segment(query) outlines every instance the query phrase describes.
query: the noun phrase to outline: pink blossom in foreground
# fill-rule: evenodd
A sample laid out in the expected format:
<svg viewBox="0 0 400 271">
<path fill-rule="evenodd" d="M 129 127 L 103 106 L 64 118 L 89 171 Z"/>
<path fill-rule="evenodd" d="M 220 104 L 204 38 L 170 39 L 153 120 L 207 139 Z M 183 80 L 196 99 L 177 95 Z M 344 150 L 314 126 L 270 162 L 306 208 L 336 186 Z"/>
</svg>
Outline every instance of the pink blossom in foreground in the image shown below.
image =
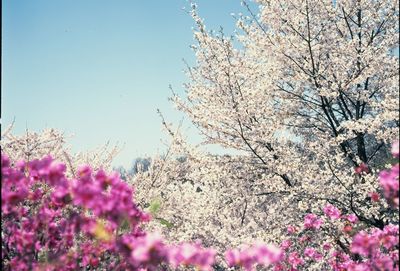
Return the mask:
<svg viewBox="0 0 400 271">
<path fill-rule="evenodd" d="M 167 245 L 161 235 L 144 232 L 140 227 L 141 223 L 148 221 L 149 216 L 141 211 L 133 201 L 133 189 L 120 179 L 118 174 L 107 174 L 101 170 L 94 174 L 89 166 L 79 168 L 76 179 L 68 180 L 65 176 L 65 166 L 55 162 L 48 156 L 40 160 L 34 160 L 29 163 L 20 162 L 13 168 L 7 156 L 2 156 L 2 218 L 3 247 L 8 247 L 2 250 L 3 264 L 6 270 L 74 270 L 87 268 L 105 270 L 159 270 L 161 264 L 173 266 L 174 268 L 192 266 L 200 270 L 212 270 L 215 261 L 216 251 L 211 248 L 204 248 L 198 243 L 184 243 L 176 245 Z M 265 266 L 271 265 L 279 260 L 280 250 L 272 246 L 257 243 L 240 253 L 240 263 L 245 268 L 257 264 Z M 42 251 L 46 251 L 46 262 L 38 258 Z M 120 227 L 123 221 L 128 227 L 122 233 Z"/>
<path fill-rule="evenodd" d="M 287 232 L 288 234 L 292 234 L 296 232 L 298 230 L 293 226 L 288 226 L 287 228 Z"/>
<path fill-rule="evenodd" d="M 399 226 L 388 224 L 383 230 L 377 229 L 373 229 L 368 233 L 364 231 L 360 232 L 354 236 L 350 249 L 352 253 L 358 254 L 366 258 L 363 263 L 353 262 L 349 265 L 349 270 L 362 270 L 362 268 L 371 267 L 371 269 L 365 269 L 368 270 L 398 270 L 399 264 L 399 255 L 398 251 L 399 241 Z"/>
<path fill-rule="evenodd" d="M 286 250 L 291 247 L 292 243 L 290 240 L 284 240 L 281 244 L 281 249 Z"/>
<path fill-rule="evenodd" d="M 281 250 L 274 246 L 269 246 L 262 243 L 257 243 L 252 246 L 245 247 L 241 250 L 237 249 L 228 250 L 225 254 L 225 258 L 229 266 L 240 266 L 247 270 L 253 270 L 256 265 L 260 265 L 265 267 L 280 262 L 283 255 Z"/>
<path fill-rule="evenodd" d="M 303 265 L 305 261 L 304 260 L 299 254 L 298 252 L 293 252 L 289 254 L 288 261 L 292 268 L 297 269 L 297 267 Z"/>
<path fill-rule="evenodd" d="M 120 179 L 118 174 L 107 174 L 101 170 L 95 173 L 89 166 L 83 166 L 78 170 L 76 179 L 69 180 L 65 176 L 65 166 L 52 160 L 50 156 L 27 163 L 21 161 L 12 166 L 7 156 L 2 156 L 2 259 L 5 270 L 71 270 L 88 269 L 111 270 L 160 270 L 160 266 L 171 266 L 175 268 L 195 267 L 200 270 L 213 270 L 217 252 L 211 248 L 204 248 L 198 243 L 183 243 L 169 246 L 160 235 L 144 232 L 140 224 L 149 220 L 149 216 L 141 211 L 133 200 L 133 189 Z M 322 229 L 322 219 L 314 214 L 307 214 L 304 218 L 303 229 L 296 229 L 293 225 L 287 228 L 288 235 L 279 248 L 256 242 L 252 245 L 226 251 L 225 260 L 229 266 L 241 267 L 246 270 L 253 270 L 257 267 L 269 267 L 275 270 L 300 270 L 308 268 L 309 264 L 317 261 L 328 270 L 399 270 L 399 225 L 387 224 L 382 228 L 369 228 L 357 233 L 358 218 L 355 214 L 341 215 L 339 209 L 328 204 L 323 210 L 326 217 L 345 223 L 344 233 L 339 230 L 338 234 L 349 241 L 344 249 L 335 243 L 316 243 L 313 236 L 332 230 L 333 221 L 328 220 Z M 399 167 L 396 165 L 389 170 L 381 172 L 379 178 L 385 198 L 394 206 L 398 206 L 398 184 Z M 120 227 L 123 222 L 128 226 L 122 233 Z"/>
<path fill-rule="evenodd" d="M 329 204 L 325 206 L 323 210 L 324 210 L 325 215 L 326 215 L 332 219 L 339 219 L 341 215 L 339 209 L 332 205 Z"/>
<path fill-rule="evenodd" d="M 380 185 L 382 186 L 384 195 L 387 200 L 395 207 L 399 207 L 399 168 L 400 168 L 399 164 L 395 164 L 397 165 L 393 165 L 391 169 L 382 171 L 379 175 Z"/>
<path fill-rule="evenodd" d="M 132 243 L 132 249 L 130 253 L 130 258 L 133 263 L 139 263 L 142 265 L 152 265 L 157 266 L 161 261 L 166 259 L 166 255 L 164 242 L 162 238 L 159 234 L 147 234 L 137 238 Z"/>
<path fill-rule="evenodd" d="M 201 247 L 199 243 L 192 244 L 190 243 L 182 243 L 182 244 L 170 247 L 168 251 L 168 255 L 169 261 L 173 267 L 177 267 L 180 265 L 192 265 L 196 267 L 201 270 L 212 270 L 212 265 L 214 264 L 216 252 L 214 249 L 206 249 Z"/>
<path fill-rule="evenodd" d="M 332 247 L 333 246 L 329 243 L 325 243 L 324 245 L 323 243 L 323 249 L 326 250 L 330 250 Z"/>
<path fill-rule="evenodd" d="M 321 219 L 320 219 L 314 214 L 307 214 L 304 218 L 304 228 L 307 229 L 319 229 L 323 223 Z"/>
<path fill-rule="evenodd" d="M 356 223 L 358 220 L 357 216 L 354 214 L 350 214 L 346 216 L 346 218 L 349 222 L 354 223 Z"/>
<path fill-rule="evenodd" d="M 371 236 L 369 235 L 365 232 L 360 232 L 354 237 L 351 248 L 351 252 L 359 254 L 363 256 L 369 256 L 372 251 L 376 250 L 379 246 L 379 239 L 375 236 Z"/>
<path fill-rule="evenodd" d="M 395 141 L 397 142 L 393 143 L 392 147 L 391 152 L 394 157 L 399 158 L 400 154 L 399 156 L 400 150 L 399 141 Z"/>
<path fill-rule="evenodd" d="M 310 247 L 306 247 L 304 251 L 304 256 L 305 256 L 314 260 L 317 260 L 318 261 L 322 259 L 322 255 L 315 250 L 314 248 Z"/>
</svg>

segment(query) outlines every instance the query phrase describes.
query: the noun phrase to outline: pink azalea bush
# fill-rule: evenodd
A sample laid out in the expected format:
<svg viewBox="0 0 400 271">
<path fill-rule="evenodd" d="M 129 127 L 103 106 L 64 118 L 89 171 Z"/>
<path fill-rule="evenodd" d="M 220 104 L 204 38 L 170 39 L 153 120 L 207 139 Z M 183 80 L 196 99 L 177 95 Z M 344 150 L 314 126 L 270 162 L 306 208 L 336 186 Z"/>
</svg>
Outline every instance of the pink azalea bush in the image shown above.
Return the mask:
<svg viewBox="0 0 400 271">
<path fill-rule="evenodd" d="M 283 251 L 282 261 L 275 265 L 274 270 L 301 270 L 308 269 L 311 265 L 318 266 L 323 270 L 360 270 L 364 271 L 375 270 L 399 270 L 399 229 L 397 216 L 397 224 L 386 224 L 382 229 L 378 228 L 363 229 L 363 225 L 355 213 L 342 214 L 341 210 L 331 204 L 327 204 L 323 209 L 323 215 L 309 214 L 304 215 L 304 224 L 299 228 L 288 226 L 287 231 L 287 239 L 282 242 L 280 247 Z M 399 164 L 397 163 L 388 170 L 383 171 L 378 175 L 383 194 L 392 207 L 397 209 L 399 205 Z M 393 145 L 392 153 L 395 158 L 399 158 L 398 143 Z M 373 192 L 374 197 L 379 197 L 379 192 Z M 325 239 L 325 243 L 320 241 Z"/>
<path fill-rule="evenodd" d="M 261 265 L 266 267 L 279 262 L 282 258 L 282 250 L 274 246 L 268 245 L 261 243 L 257 243 L 251 246 L 246 246 L 240 250 L 236 249 L 228 250 L 225 254 L 225 258 L 229 266 L 238 266 L 242 267 L 246 270 L 253 270 L 255 265 Z"/>
<path fill-rule="evenodd" d="M 145 232 L 139 226 L 150 219 L 149 215 L 140 210 L 133 200 L 133 189 L 119 178 L 118 174 L 107 174 L 102 170 L 95 172 L 88 166 L 83 166 L 78 170 L 76 179 L 69 179 L 65 177 L 66 166 L 56 162 L 49 156 L 28 163 L 18 162 L 13 166 L 7 156 L 2 156 L 1 164 L 2 168 L 2 266 L 4 270 L 77 270 L 90 269 L 113 270 L 159 270 L 160 266 L 176 268 L 180 266 L 194 266 L 201 270 L 211 270 L 215 262 L 216 250 L 209 248 L 203 248 L 200 243 L 183 243 L 176 245 L 168 245 L 159 234 Z M 250 261 L 266 265 L 275 262 L 279 254 L 278 249 L 258 244 L 250 253 L 257 253 L 257 256 L 252 255 Z"/>
<path fill-rule="evenodd" d="M 358 219 L 352 214 L 334 218 L 346 225 L 341 231 L 335 230 L 333 226 L 328 221 L 333 217 L 329 213 L 313 221 L 321 221 L 325 219 L 326 223 L 318 222 L 318 227 L 310 227 L 309 219 L 310 215 L 306 215 L 302 228 L 297 231 L 289 230 L 288 238 L 282 242 L 280 248 L 283 250 L 282 261 L 275 265 L 275 270 L 303 270 L 312 265 L 318 264 L 322 270 L 398 270 L 399 262 L 399 256 L 398 252 L 399 244 L 399 229 L 398 225 L 388 224 L 382 230 L 378 228 L 374 228 L 367 231 L 362 230 L 353 236 L 350 235 L 353 227 L 357 227 L 359 223 Z M 324 209 L 333 209 L 331 205 L 327 205 Z M 322 243 L 321 242 L 325 237 L 326 241 Z"/>
<path fill-rule="evenodd" d="M 393 165 L 391 169 L 382 171 L 379 176 L 381 187 L 382 185 L 384 195 L 386 199 L 387 199 L 389 203 L 396 207 L 399 207 L 399 178 L 398 180 L 399 172 L 399 164 L 395 164 L 397 165 Z"/>
<path fill-rule="evenodd" d="M 149 220 L 150 216 L 139 209 L 133 200 L 133 190 L 115 174 L 108 175 L 102 170 L 94 173 L 89 166 L 82 166 L 77 173 L 77 178 L 70 180 L 65 177 L 66 166 L 55 161 L 49 156 L 29 163 L 19 162 L 13 167 L 6 156 L 2 156 L 2 265 L 5 270 L 74 270 L 99 268 L 104 270 L 137 270 L 141 268 L 154 271 L 162 264 L 170 264 L 177 266 L 182 264 L 198 266 L 202 270 L 209 270 L 214 262 L 215 251 L 203 248 L 198 244 L 189 248 L 185 245 L 169 246 L 159 235 L 147 233 L 140 228 L 140 224 Z"/>
<path fill-rule="evenodd" d="M 211 248 L 205 248 L 199 243 L 183 243 L 175 245 L 168 244 L 159 234 L 145 232 L 140 225 L 150 220 L 150 215 L 140 210 L 134 201 L 134 190 L 120 178 L 118 174 L 108 174 L 102 170 L 95 172 L 88 166 L 83 166 L 76 172 L 76 178 L 69 179 L 65 176 L 66 166 L 55 161 L 49 156 L 28 163 L 21 161 L 13 165 L 5 155 L 1 157 L 2 182 L 2 269 L 7 270 L 86 270 L 90 269 L 111 270 L 155 270 L 193 266 L 201 270 L 213 270 L 218 252 Z M 228 250 L 224 255 L 227 266 L 253 270 L 258 266 L 275 270 L 303 270 L 314 264 L 323 270 L 399 270 L 399 226 L 389 223 L 380 228 L 361 229 L 362 224 L 356 213 L 344 213 L 337 207 L 331 204 L 327 204 L 320 215 L 309 213 L 304 215 L 304 223 L 299 227 L 290 224 L 287 229 L 287 238 L 278 247 L 257 242 L 253 244 Z M 399 208 L 399 165 L 395 164 L 390 170 L 382 171 L 379 176 L 383 194 L 393 208 Z M 393 155 L 398 158 L 400 153 L 394 148 Z"/>
</svg>

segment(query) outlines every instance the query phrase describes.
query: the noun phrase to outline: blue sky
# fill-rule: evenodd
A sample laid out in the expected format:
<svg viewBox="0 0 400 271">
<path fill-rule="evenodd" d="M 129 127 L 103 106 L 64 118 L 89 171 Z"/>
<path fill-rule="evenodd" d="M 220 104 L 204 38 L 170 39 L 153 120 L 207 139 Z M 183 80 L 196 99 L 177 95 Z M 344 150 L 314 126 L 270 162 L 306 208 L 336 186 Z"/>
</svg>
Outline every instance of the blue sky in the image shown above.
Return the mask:
<svg viewBox="0 0 400 271">
<path fill-rule="evenodd" d="M 194 64 L 194 56 L 189 46 L 194 43 L 192 31 L 194 24 L 190 16 L 181 10 L 183 6 L 189 7 L 188 2 L 181 0 L 156 1 L 120 0 L 111 1 L 95 0 L 76 1 L 60 0 L 4 0 L 2 4 L 3 17 L 2 22 L 2 126 L 7 126 L 15 118 L 14 133 L 19 134 L 26 129 L 39 131 L 45 128 L 56 128 L 74 136 L 69 142 L 75 151 L 91 149 L 106 142 L 126 144 L 113 164 L 129 166 L 133 158 L 162 152 L 164 147 L 160 139 L 166 137 L 161 130 L 161 121 L 156 112 L 157 107 L 161 110 L 168 122 L 179 122 L 183 115 L 175 110 L 168 100 L 170 93 L 168 87 L 170 83 L 178 93 L 183 93 L 182 84 L 186 80 L 182 58 Z M 217 29 L 222 25 L 228 34 L 233 32 L 235 22 L 230 13 L 246 12 L 238 0 L 198 0 L 199 13 L 204 18 L 209 29 Z M 194 136 L 193 128 L 189 135 Z"/>
</svg>

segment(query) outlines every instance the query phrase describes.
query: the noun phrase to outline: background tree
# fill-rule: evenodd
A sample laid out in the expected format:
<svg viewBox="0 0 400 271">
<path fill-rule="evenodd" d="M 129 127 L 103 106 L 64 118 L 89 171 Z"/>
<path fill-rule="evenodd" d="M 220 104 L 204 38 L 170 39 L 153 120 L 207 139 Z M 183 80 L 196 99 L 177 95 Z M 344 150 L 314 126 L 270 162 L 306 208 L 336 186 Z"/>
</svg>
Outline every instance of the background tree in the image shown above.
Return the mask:
<svg viewBox="0 0 400 271">
<path fill-rule="evenodd" d="M 274 241 L 279 239 L 287 224 L 298 224 L 307 212 L 322 213 L 321 207 L 329 203 L 338 208 L 344 215 L 354 214 L 364 226 L 381 228 L 398 216 L 381 197 L 372 199 L 371 192 L 378 190 L 376 170 L 388 161 L 390 143 L 398 138 L 399 126 L 398 58 L 392 51 L 398 47 L 398 1 L 369 1 L 365 0 L 327 1 L 293 1 L 258 1 L 261 11 L 257 16 L 249 9 L 249 16 L 238 16 L 238 33 L 234 36 L 227 36 L 222 32 L 207 31 L 193 4 L 191 13 L 197 25 L 194 35 L 197 41 L 193 48 L 196 55 L 196 65 L 187 69 L 190 81 L 185 85 L 188 94 L 183 99 L 174 94 L 172 99 L 180 110 L 187 115 L 203 136 L 203 144 L 216 144 L 237 151 L 235 155 L 211 155 L 187 144 L 178 133 L 174 133 L 177 154 L 184 154 L 191 170 L 186 177 L 205 192 L 201 208 L 195 200 L 175 205 L 190 222 L 186 232 L 193 237 L 200 231 L 207 232 L 223 245 L 230 244 L 234 245 L 248 238 L 260 238 Z M 180 180 L 167 178 L 158 186 L 179 185 Z M 164 197 L 171 201 L 183 196 L 174 189 Z"/>
<path fill-rule="evenodd" d="M 39 132 L 35 132 L 27 130 L 24 134 L 16 135 L 12 132 L 13 124 L 12 124 L 2 133 L 1 138 L 0 145 L 3 153 L 9 157 L 14 161 L 24 160 L 28 162 L 36 159 L 40 159 L 47 155 L 51 154 L 52 157 L 68 165 L 68 170 L 66 174 L 70 177 L 75 176 L 78 166 L 85 164 L 91 164 L 96 171 L 101 168 L 105 170 L 111 170 L 111 164 L 114 158 L 118 153 L 120 149 L 118 146 L 111 146 L 109 142 L 92 150 L 88 150 L 75 153 L 71 151 L 71 147 L 67 142 L 69 137 L 64 135 L 62 132 L 55 129 L 46 129 Z"/>
</svg>

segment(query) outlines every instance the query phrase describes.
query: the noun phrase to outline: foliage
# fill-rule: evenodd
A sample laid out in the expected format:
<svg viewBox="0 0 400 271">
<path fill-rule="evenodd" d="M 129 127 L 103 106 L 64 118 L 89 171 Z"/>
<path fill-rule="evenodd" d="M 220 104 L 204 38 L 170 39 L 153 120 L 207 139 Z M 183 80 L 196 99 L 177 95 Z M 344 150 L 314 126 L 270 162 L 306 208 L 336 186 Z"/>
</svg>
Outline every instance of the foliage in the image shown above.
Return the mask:
<svg viewBox="0 0 400 271">
<path fill-rule="evenodd" d="M 248 8 L 250 16 L 238 15 L 236 36 L 227 36 L 222 32 L 207 31 L 194 3 L 190 12 L 197 25 L 194 35 L 197 42 L 193 47 L 197 61 L 195 67 L 188 67 L 187 96 L 182 98 L 173 93 L 172 102 L 185 113 L 203 136 L 202 145 L 215 144 L 232 150 L 231 155 L 214 155 L 186 142 L 182 134 L 164 123 L 173 140 L 166 156 L 153 158 L 145 171 L 135 166 L 135 177 L 124 183 L 117 174 L 106 175 L 105 170 L 115 151 L 106 152 L 104 161 L 95 153 L 87 159 L 93 168 L 86 166 L 78 169 L 82 156 L 70 156 L 64 147 L 64 136 L 53 130 L 40 134 L 29 133 L 19 138 L 6 132 L 1 141 L 4 152 L 12 158 L 2 157 L 2 265 L 5 270 L 57 270 L 96 269 L 121 270 L 198 268 L 206 271 L 217 267 L 268 268 L 278 270 L 397 270 L 399 266 L 398 244 L 399 170 L 399 144 L 395 143 L 391 150 L 396 159 L 390 160 L 390 143 L 399 139 L 399 61 L 391 52 L 398 47 L 399 17 L 398 1 L 350 0 L 335 1 L 305 0 L 279 1 L 259 0 L 260 14 L 256 15 Z M 58 163 L 49 157 L 36 160 L 49 152 L 66 163 Z M 158 229 L 164 233 L 167 242 L 160 235 L 148 233 Z M 148 223 L 150 215 L 143 212 L 147 207 L 154 219 Z M 138 190 L 134 202 L 132 185 Z M 278 248 L 264 243 L 279 244 Z"/>
<path fill-rule="evenodd" d="M 69 179 L 65 176 L 66 166 L 53 160 L 50 156 L 28 162 L 20 161 L 13 165 L 7 156 L 2 156 L 1 164 L 2 168 L 2 269 L 7 270 L 73 270 L 90 268 L 111 270 L 157 270 L 161 267 L 195 266 L 201 270 L 211 270 L 216 261 L 216 250 L 212 248 L 203 248 L 200 242 L 183 242 L 177 245 L 168 245 L 160 235 L 146 232 L 141 227 L 141 223 L 148 221 L 151 217 L 139 209 L 133 200 L 133 189 L 123 181 L 114 173 L 108 175 L 102 169 L 94 173 L 89 165 L 80 167 L 77 173 L 77 178 Z M 271 266 L 276 270 L 296 270 L 300 266 L 312 270 L 344 270 L 397 270 L 399 263 L 399 227 L 391 224 L 384 226 L 382 230 L 377 228 L 366 231 L 358 229 L 354 235 L 350 233 L 359 221 L 355 214 L 343 215 L 341 211 L 331 204 L 324 207 L 324 217 L 313 214 L 305 215 L 302 229 L 298 230 L 293 225 L 288 228 L 289 239 L 283 241 L 280 248 L 258 242 L 225 252 L 226 266 L 240 266 L 247 270 L 253 270 L 256 265 L 267 267 Z M 399 176 L 399 163 L 380 176 L 380 181 L 388 201 L 398 208 L 399 192 L 398 180 Z M 159 209 L 159 203 L 155 203 L 151 209 L 155 214 Z M 309 265 L 315 262 L 319 265 Z"/>
</svg>

